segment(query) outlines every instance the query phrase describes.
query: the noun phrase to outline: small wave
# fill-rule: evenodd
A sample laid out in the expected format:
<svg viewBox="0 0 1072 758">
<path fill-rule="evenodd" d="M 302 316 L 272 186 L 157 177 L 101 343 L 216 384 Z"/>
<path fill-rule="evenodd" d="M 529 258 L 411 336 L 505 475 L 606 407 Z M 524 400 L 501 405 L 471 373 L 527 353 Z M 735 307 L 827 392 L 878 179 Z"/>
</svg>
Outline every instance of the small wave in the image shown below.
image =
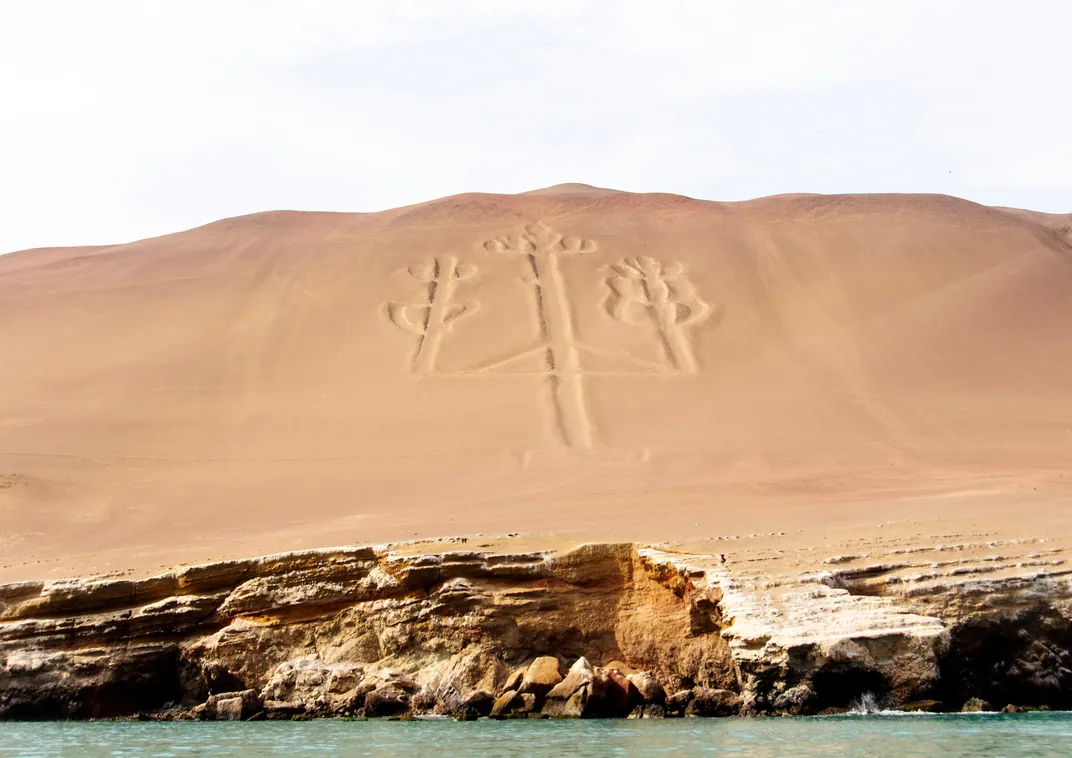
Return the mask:
<svg viewBox="0 0 1072 758">
<path fill-rule="evenodd" d="M 856 715 L 872 715 L 881 713 L 887 711 L 880 704 L 874 694 L 870 692 L 864 692 L 861 696 L 851 703 L 849 707 L 849 713 Z"/>
</svg>

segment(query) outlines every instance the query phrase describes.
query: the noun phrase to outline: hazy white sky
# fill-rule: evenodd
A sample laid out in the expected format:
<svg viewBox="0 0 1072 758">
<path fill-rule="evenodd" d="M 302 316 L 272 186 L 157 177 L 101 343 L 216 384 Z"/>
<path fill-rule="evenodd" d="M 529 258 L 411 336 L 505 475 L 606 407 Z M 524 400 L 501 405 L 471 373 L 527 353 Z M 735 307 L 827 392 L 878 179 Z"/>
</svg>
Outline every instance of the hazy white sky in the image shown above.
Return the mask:
<svg viewBox="0 0 1072 758">
<path fill-rule="evenodd" d="M 783 192 L 943 192 L 987 203 L 1072 213 L 1072 2 L 964 0 L 699 0 L 695 2 L 607 0 L 240 1 L 0 0 L 0 252 L 35 246 L 120 242 L 173 231 L 225 217 L 268 209 L 376 210 L 466 191 L 516 192 L 570 180 L 634 191 L 669 191 L 729 201 Z"/>
</svg>

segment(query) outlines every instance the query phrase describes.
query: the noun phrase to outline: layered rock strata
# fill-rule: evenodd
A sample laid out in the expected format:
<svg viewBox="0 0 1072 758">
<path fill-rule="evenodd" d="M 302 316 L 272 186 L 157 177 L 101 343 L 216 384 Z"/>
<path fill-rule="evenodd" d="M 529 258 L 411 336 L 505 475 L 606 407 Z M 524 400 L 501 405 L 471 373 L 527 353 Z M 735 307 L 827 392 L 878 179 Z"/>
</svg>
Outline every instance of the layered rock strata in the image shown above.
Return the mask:
<svg viewBox="0 0 1072 758">
<path fill-rule="evenodd" d="M 1015 572 L 937 574 L 867 561 L 866 556 L 832 556 L 827 568 L 765 583 L 728 563 L 724 556 L 626 544 L 592 544 L 568 552 L 496 553 L 463 550 L 410 556 L 396 546 L 324 549 L 187 567 L 146 579 L 95 578 L 0 584 L 0 718 L 146 717 L 224 719 L 450 714 L 459 717 L 632 717 L 806 714 L 847 707 L 857 700 L 922 710 L 979 709 L 982 703 L 1072 707 L 1072 593 L 1066 572 L 1054 565 L 1020 566 Z"/>
</svg>

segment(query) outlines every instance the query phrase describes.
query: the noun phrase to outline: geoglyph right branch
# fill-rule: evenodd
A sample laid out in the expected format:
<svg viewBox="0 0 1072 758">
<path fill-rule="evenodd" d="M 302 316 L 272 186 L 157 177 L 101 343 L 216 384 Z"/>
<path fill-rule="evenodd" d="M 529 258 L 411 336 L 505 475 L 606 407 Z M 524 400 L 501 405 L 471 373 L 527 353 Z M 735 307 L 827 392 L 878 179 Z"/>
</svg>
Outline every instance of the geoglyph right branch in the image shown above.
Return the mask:
<svg viewBox="0 0 1072 758">
<path fill-rule="evenodd" d="M 627 324 L 652 327 L 658 332 L 668 361 L 673 369 L 694 374 L 697 364 L 685 329 L 705 319 L 712 312 L 707 303 L 700 299 L 694 287 L 688 280 L 680 263 L 660 261 L 649 256 L 625 258 L 610 267 L 611 273 L 606 282 L 610 292 L 603 306 L 612 317 Z"/>
</svg>

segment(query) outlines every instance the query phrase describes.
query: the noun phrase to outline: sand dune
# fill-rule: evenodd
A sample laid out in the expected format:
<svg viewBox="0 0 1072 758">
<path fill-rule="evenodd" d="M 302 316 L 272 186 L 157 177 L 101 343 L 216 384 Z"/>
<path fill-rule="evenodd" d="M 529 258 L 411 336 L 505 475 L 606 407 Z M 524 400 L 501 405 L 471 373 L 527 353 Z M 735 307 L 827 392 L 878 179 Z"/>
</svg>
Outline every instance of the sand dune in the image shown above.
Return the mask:
<svg viewBox="0 0 1072 758">
<path fill-rule="evenodd" d="M 870 530 L 891 521 L 924 535 L 950 521 L 1005 535 L 1069 534 L 1072 462 L 1072 218 L 982 206 L 945 196 L 781 196 L 737 204 L 565 185 L 517 195 L 467 194 L 375 214 L 271 212 L 220 221 L 197 229 L 120 246 L 26 251 L 0 257 L 0 579 L 82 574 L 317 546 L 479 533 L 536 532 L 553 539 L 703 540 L 726 534 Z"/>
</svg>

